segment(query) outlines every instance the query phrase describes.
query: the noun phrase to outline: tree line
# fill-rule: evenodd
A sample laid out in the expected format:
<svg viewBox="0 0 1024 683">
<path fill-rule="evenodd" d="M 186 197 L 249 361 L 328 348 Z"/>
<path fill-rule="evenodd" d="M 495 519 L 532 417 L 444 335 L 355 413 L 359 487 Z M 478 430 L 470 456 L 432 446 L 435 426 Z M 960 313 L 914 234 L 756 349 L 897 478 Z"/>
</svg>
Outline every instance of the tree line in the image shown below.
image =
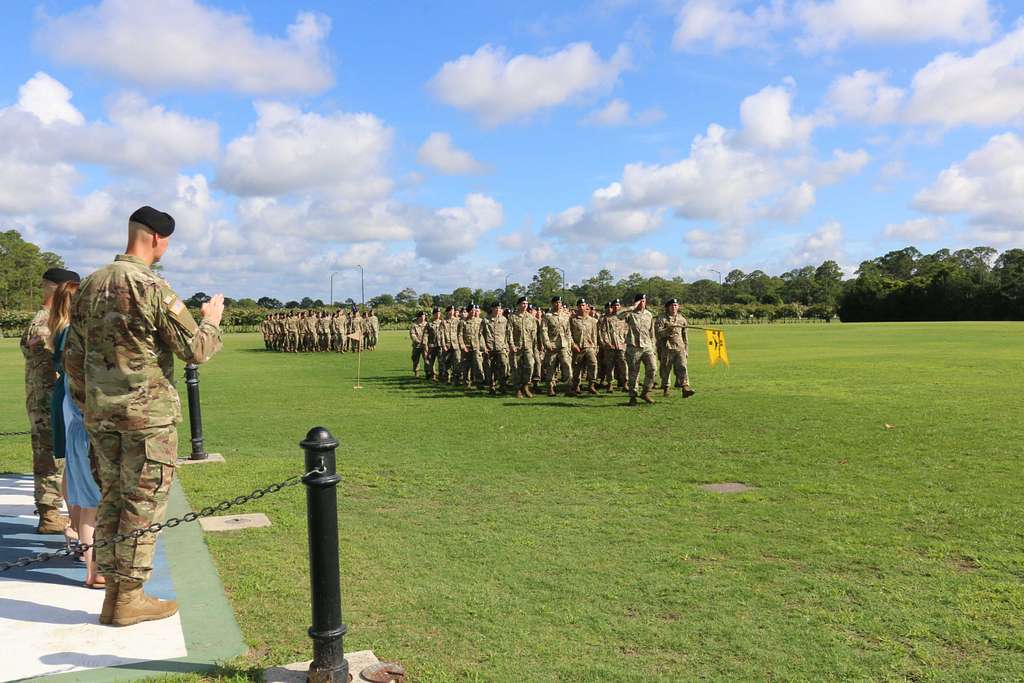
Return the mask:
<svg viewBox="0 0 1024 683">
<path fill-rule="evenodd" d="M 647 277 L 637 272 L 618 279 L 606 268 L 579 282 L 566 282 L 559 268 L 549 265 L 539 268 L 528 283 L 511 282 L 494 289 L 460 287 L 449 293 L 419 293 L 408 287 L 394 294 L 380 293 L 364 303 L 376 308 L 383 323 L 405 322 L 417 309 L 498 301 L 510 306 L 523 294 L 543 306 L 558 294 L 571 303 L 582 297 L 598 306 L 617 297 L 628 303 L 635 292 L 645 292 L 655 305 L 674 297 L 682 303 L 688 316 L 704 319 L 767 320 L 798 318 L 829 319 L 837 315 L 842 321 L 959 320 L 1024 320 L 1024 249 L 1010 249 L 1001 253 L 989 246 L 956 250 L 942 249 L 927 255 L 910 246 L 861 263 L 853 278 L 846 278 L 835 260 L 789 270 L 779 275 L 733 269 L 720 279 L 702 278 L 687 282 L 682 278 Z M 0 231 L 0 328 L 12 327 L 38 305 L 40 277 L 47 268 L 64 265 L 61 257 L 24 240 L 16 230 Z M 257 324 L 267 312 L 363 303 L 349 297 L 331 302 L 309 297 L 284 301 L 267 295 L 257 298 L 225 299 L 228 326 L 247 327 Z M 186 300 L 188 307 L 196 309 L 210 297 L 198 291 Z"/>
</svg>

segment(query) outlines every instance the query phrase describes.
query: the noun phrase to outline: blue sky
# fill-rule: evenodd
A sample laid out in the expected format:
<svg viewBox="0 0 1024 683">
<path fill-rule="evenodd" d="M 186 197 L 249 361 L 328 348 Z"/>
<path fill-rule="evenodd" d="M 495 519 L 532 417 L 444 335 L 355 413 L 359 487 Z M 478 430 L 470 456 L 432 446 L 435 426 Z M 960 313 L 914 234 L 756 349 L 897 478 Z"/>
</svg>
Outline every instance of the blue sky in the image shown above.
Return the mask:
<svg viewBox="0 0 1024 683">
<path fill-rule="evenodd" d="M 541 264 L 561 266 L 574 281 L 608 266 L 619 278 L 636 271 L 690 280 L 735 268 L 773 272 L 834 259 L 851 273 L 862 260 L 911 243 L 924 251 L 987 244 L 1001 249 L 1024 246 L 1024 145 L 1018 133 L 1024 111 L 1024 33 L 1021 4 L 988 0 L 763 0 L 750 2 L 597 0 L 575 3 L 423 3 L 106 1 L 11 3 L 0 26 L 0 223 L 63 255 L 70 266 L 87 273 L 120 250 L 129 212 L 145 202 L 174 214 L 181 228 L 164 263 L 169 278 L 179 291 L 223 291 L 231 296 L 325 297 L 330 271 L 344 293 L 358 286 L 355 264 L 366 267 L 367 295 L 409 287 L 421 292 L 526 282 Z"/>
</svg>

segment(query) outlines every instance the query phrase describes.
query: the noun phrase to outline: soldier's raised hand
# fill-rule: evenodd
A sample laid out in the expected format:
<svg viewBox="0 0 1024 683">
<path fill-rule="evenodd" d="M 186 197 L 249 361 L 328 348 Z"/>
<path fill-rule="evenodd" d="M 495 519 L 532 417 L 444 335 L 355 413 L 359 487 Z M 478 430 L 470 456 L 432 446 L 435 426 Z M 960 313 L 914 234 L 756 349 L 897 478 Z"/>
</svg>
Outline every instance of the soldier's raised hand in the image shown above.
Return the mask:
<svg viewBox="0 0 1024 683">
<path fill-rule="evenodd" d="M 210 300 L 201 306 L 201 312 L 203 320 L 216 326 L 220 325 L 224 309 L 224 298 L 223 294 L 219 293 L 212 296 Z"/>
</svg>

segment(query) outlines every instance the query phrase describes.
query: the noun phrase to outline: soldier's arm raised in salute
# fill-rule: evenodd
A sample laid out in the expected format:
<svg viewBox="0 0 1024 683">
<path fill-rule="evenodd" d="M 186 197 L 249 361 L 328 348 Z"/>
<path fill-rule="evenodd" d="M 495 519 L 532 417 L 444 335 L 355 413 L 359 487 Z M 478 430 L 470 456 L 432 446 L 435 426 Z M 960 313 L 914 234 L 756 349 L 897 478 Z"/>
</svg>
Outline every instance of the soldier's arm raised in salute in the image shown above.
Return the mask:
<svg viewBox="0 0 1024 683">
<path fill-rule="evenodd" d="M 201 306 L 202 320 L 198 326 L 185 305 L 167 284 L 158 292 L 158 299 L 155 303 L 156 310 L 155 323 L 161 339 L 184 362 L 200 364 L 210 359 L 223 346 L 220 325 L 224 308 L 224 298 L 222 294 L 217 294 Z"/>
</svg>

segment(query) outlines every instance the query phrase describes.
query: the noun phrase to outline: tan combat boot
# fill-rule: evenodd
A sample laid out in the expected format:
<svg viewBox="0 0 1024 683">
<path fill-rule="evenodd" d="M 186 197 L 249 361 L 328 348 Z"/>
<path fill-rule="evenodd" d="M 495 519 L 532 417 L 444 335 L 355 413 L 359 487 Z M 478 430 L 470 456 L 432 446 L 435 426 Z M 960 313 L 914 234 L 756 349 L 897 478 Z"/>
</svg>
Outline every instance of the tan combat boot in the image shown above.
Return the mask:
<svg viewBox="0 0 1024 683">
<path fill-rule="evenodd" d="M 54 507 L 39 505 L 39 522 L 36 531 L 40 534 L 62 534 L 69 524 L 69 518 L 60 514 L 58 510 Z"/>
<path fill-rule="evenodd" d="M 588 391 L 591 394 L 597 394 L 598 392 L 595 383 L 594 384 L 593 382 L 589 384 Z"/>
<path fill-rule="evenodd" d="M 158 599 L 143 593 L 143 582 L 120 580 L 112 622 L 116 626 L 126 626 L 144 622 L 167 618 L 177 613 L 178 607 L 175 601 Z"/>
<path fill-rule="evenodd" d="M 650 396 L 650 391 L 644 391 L 640 396 L 641 400 L 649 404 L 654 404 L 653 400 Z"/>
<path fill-rule="evenodd" d="M 549 397 L 553 397 L 557 395 L 555 389 L 554 384 L 550 385 L 549 386 L 547 394 Z"/>
<path fill-rule="evenodd" d="M 631 394 L 629 400 L 629 404 L 630 406 L 634 406 L 638 405 L 638 404 L 636 396 Z"/>
<path fill-rule="evenodd" d="M 669 395 L 669 387 L 666 385 L 663 389 L 663 395 L 664 397 L 668 397 Z"/>
<path fill-rule="evenodd" d="M 117 577 L 112 575 L 105 575 L 106 584 L 105 595 L 99 619 L 100 625 L 109 625 L 112 623 L 119 589 L 119 585 Z"/>
<path fill-rule="evenodd" d="M 688 398 L 696 393 L 688 384 L 682 387 L 682 394 L 683 398 Z"/>
<path fill-rule="evenodd" d="M 532 398 L 533 394 L 531 390 L 531 387 L 529 383 L 523 384 L 523 394 L 528 398 Z"/>
<path fill-rule="evenodd" d="M 518 390 L 517 391 L 515 397 L 518 399 L 522 399 L 524 398 L 524 394 L 522 390 L 522 389 Z"/>
</svg>

